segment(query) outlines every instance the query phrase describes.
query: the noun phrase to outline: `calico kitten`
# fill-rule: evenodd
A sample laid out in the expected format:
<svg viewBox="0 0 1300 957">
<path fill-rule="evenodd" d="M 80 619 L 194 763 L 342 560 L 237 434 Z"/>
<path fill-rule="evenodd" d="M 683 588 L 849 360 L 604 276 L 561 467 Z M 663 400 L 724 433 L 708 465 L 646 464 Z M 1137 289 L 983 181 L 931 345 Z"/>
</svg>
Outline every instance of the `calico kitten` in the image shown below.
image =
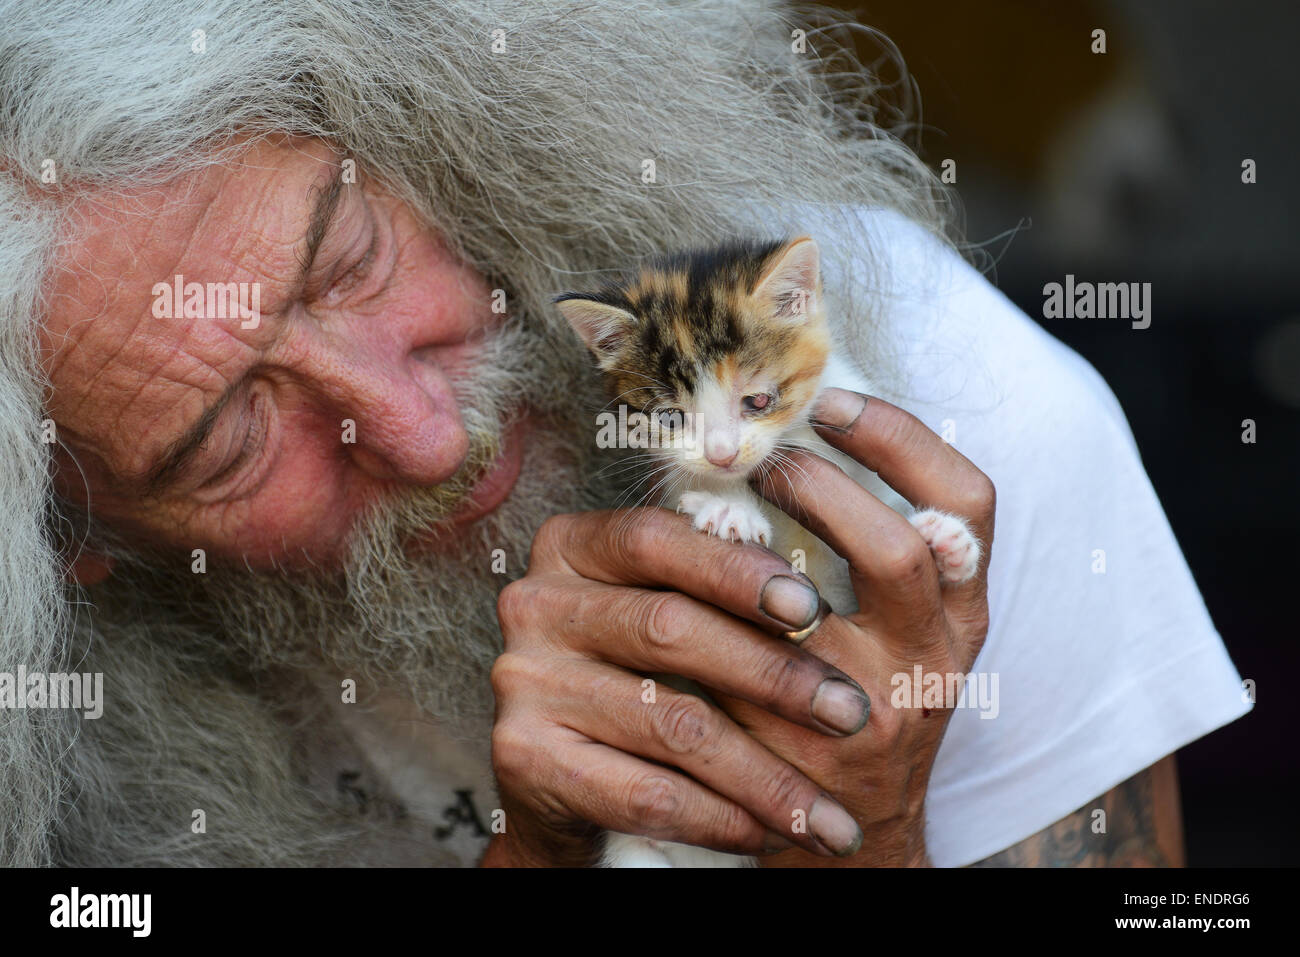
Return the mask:
<svg viewBox="0 0 1300 957">
<path fill-rule="evenodd" d="M 567 293 L 555 299 L 559 309 L 593 353 L 615 398 L 657 426 L 658 448 L 652 449 L 664 505 L 688 514 L 697 530 L 739 542 L 756 541 L 788 555 L 803 554 L 807 573 L 837 612 L 857 609 L 845 562 L 817 538 L 755 494 L 746 480 L 759 464 L 770 459 L 776 469 L 791 466 L 785 450 L 808 449 L 831 460 L 892 507 L 906 515 L 931 547 L 943 582 L 958 583 L 975 575 L 981 548 L 962 519 L 931 509 L 915 511 L 871 472 L 823 442 L 807 423 L 820 388 L 835 384 L 861 389 L 861 377 L 834 354 L 824 309 L 818 247 L 810 236 L 791 240 L 737 241 L 712 249 L 651 260 L 635 274 L 591 294 Z M 603 866 L 744 866 L 754 862 L 748 858 L 626 835 L 608 834 Z"/>
</svg>

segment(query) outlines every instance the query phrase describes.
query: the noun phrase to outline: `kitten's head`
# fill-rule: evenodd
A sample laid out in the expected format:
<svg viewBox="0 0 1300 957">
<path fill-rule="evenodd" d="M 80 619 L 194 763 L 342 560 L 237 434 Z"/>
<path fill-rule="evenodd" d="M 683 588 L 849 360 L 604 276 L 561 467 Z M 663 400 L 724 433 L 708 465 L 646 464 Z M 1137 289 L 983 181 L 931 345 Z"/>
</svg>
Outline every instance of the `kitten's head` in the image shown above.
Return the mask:
<svg viewBox="0 0 1300 957">
<path fill-rule="evenodd" d="M 670 462 L 696 475 L 739 481 L 768 456 L 790 430 L 806 422 L 829 351 L 829 336 L 823 306 L 818 247 L 809 236 L 791 240 L 735 243 L 714 250 L 681 254 L 649 263 L 634 276 L 590 295 L 571 293 L 556 298 L 560 310 L 589 347 L 608 378 L 617 401 L 654 419 L 655 428 L 676 426 L 674 443 L 661 428 L 658 452 Z"/>
</svg>

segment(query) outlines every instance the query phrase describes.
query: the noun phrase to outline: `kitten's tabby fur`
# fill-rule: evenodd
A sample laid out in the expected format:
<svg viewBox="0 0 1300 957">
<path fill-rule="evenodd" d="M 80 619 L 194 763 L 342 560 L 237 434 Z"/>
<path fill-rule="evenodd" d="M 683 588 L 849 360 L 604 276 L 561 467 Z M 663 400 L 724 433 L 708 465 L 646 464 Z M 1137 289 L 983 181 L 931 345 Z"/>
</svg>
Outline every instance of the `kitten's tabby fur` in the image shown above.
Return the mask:
<svg viewBox="0 0 1300 957">
<path fill-rule="evenodd" d="M 820 389 L 829 384 L 846 365 L 834 355 L 824 308 L 817 245 L 809 236 L 789 240 L 735 241 L 717 248 L 660 258 L 593 294 L 566 293 L 555 302 L 595 356 L 617 401 L 651 417 L 673 409 L 696 414 L 695 448 L 657 449 L 665 505 L 690 514 L 696 529 L 738 541 L 759 541 L 789 556 L 802 549 L 808 573 L 836 611 L 857 609 L 845 562 L 788 516 L 763 502 L 748 486 L 747 477 L 765 459 L 782 468 L 783 449 L 810 449 L 831 460 L 892 507 L 906 515 L 932 548 L 943 582 L 961 582 L 974 576 L 981 548 L 960 518 L 930 509 L 917 513 L 867 469 L 824 443 L 808 425 L 808 416 Z M 607 866 L 744 866 L 754 862 L 748 858 L 626 835 L 608 834 L 603 863 Z"/>
</svg>

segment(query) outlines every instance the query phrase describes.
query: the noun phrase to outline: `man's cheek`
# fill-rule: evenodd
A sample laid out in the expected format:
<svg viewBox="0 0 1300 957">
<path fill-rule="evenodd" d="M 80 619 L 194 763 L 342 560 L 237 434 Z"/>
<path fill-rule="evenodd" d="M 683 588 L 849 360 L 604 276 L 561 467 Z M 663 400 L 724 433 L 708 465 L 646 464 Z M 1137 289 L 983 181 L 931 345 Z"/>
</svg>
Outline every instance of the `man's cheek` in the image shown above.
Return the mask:
<svg viewBox="0 0 1300 957">
<path fill-rule="evenodd" d="M 199 549 L 217 559 L 245 562 L 260 570 L 300 564 L 306 558 L 331 565 L 341 562 L 346 536 L 363 506 L 359 496 L 347 496 L 337 469 L 305 468 L 312 463 L 290 462 L 276 473 L 257 494 L 234 502 L 191 506 L 174 502 L 167 510 L 167 520 L 159 527 L 155 520 L 155 533 L 187 554 Z"/>
<path fill-rule="evenodd" d="M 336 475 L 297 474 L 289 476 L 243 506 L 232 506 L 223 517 L 220 537 L 227 552 L 259 566 L 286 563 L 292 566 L 304 556 L 332 565 L 341 560 L 345 539 L 361 509 L 361 503 L 344 494 Z"/>
</svg>

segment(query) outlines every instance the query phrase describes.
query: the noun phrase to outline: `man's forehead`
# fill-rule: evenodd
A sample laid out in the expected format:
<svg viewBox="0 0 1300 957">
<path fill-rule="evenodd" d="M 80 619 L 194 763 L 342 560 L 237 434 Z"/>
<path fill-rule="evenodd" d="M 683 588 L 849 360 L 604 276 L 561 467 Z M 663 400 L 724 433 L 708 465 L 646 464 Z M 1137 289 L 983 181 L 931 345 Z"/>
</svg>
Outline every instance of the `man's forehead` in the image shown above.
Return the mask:
<svg viewBox="0 0 1300 957">
<path fill-rule="evenodd" d="M 49 414 L 110 461 L 128 447 L 138 454 L 141 442 L 110 434 L 86 435 L 89 407 L 133 403 L 132 412 L 163 434 L 174 417 L 176 428 L 202 413 L 209 393 L 225 388 L 229 374 L 264 330 L 241 331 L 239 322 L 186 318 L 183 307 L 155 310 L 157 284 L 191 283 L 258 283 L 264 312 L 290 294 L 299 274 L 301 249 L 314 196 L 333 176 L 338 160 L 328 147 L 306 140 L 256 144 L 233 162 L 212 166 L 159 186 L 98 192 L 82 198 L 71 212 L 66 240 L 58 256 L 41 339 L 45 366 L 54 385 Z"/>
<path fill-rule="evenodd" d="M 178 268 L 188 266 L 213 276 L 194 276 L 199 281 L 237 280 L 239 271 L 259 272 L 264 282 L 294 265 L 295 246 L 301 242 L 314 191 L 324 186 L 334 174 L 338 159 L 326 145 L 306 139 L 256 143 L 236 159 L 181 176 L 163 185 L 95 191 L 83 195 L 72 207 L 56 277 L 55 294 L 83 296 L 82 306 L 95 304 L 109 277 L 129 280 L 128 294 L 144 284 L 143 298 L 151 298 L 152 283 L 173 277 Z"/>
</svg>

